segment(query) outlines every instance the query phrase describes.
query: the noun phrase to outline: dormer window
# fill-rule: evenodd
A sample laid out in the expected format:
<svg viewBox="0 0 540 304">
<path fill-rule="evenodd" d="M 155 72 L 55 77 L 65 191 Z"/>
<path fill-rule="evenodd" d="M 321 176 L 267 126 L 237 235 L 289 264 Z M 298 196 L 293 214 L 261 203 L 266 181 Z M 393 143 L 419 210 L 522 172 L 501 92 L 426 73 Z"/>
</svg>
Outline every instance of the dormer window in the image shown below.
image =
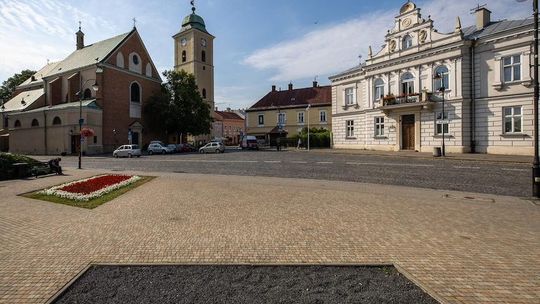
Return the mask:
<svg viewBox="0 0 540 304">
<path fill-rule="evenodd" d="M 406 50 L 407 49 L 411 48 L 413 45 L 413 41 L 411 36 L 410 35 L 406 35 L 403 39 L 402 49 Z"/>
</svg>

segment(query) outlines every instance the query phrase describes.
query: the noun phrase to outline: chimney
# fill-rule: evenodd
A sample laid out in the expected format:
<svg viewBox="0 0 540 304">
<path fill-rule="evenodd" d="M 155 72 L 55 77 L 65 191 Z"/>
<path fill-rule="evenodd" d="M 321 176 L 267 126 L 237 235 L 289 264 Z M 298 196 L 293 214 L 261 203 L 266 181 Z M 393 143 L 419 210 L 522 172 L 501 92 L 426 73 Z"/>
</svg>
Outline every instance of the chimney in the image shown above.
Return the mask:
<svg viewBox="0 0 540 304">
<path fill-rule="evenodd" d="M 313 88 L 317 88 L 318 86 L 318 82 L 317 81 L 313 81 Z"/>
<path fill-rule="evenodd" d="M 481 30 L 491 23 L 491 11 L 483 7 L 479 7 L 475 12 L 476 16 L 476 26 L 477 30 Z"/>
<path fill-rule="evenodd" d="M 276 85 L 272 85 L 272 92 L 275 92 L 276 90 Z"/>
<path fill-rule="evenodd" d="M 218 107 L 215 107 L 215 111 L 218 111 Z"/>
<path fill-rule="evenodd" d="M 79 23 L 79 30 L 76 34 L 76 49 L 79 50 L 83 49 L 84 47 L 84 34 L 81 29 L 81 25 Z"/>
<path fill-rule="evenodd" d="M 292 81 L 290 84 L 289 82 L 288 89 L 290 91 L 292 91 L 293 90 L 293 86 Z"/>
</svg>

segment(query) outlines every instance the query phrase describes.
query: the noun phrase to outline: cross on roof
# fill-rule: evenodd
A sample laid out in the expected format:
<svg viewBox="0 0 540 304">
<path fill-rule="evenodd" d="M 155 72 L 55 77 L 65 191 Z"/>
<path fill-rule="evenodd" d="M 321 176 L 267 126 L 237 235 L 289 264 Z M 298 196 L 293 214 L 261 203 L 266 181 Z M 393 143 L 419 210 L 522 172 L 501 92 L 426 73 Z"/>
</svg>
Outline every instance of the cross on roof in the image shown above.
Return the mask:
<svg viewBox="0 0 540 304">
<path fill-rule="evenodd" d="M 133 28 L 135 28 L 136 27 L 136 23 L 137 21 L 135 17 L 131 20 L 133 20 Z"/>
</svg>

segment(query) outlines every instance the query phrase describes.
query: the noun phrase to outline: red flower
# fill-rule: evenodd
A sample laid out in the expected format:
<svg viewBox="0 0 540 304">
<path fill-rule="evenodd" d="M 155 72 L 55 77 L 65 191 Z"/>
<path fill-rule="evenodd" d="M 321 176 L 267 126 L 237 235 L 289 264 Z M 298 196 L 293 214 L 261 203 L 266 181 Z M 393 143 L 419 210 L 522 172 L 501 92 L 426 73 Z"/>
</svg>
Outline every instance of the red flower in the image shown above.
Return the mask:
<svg viewBox="0 0 540 304">
<path fill-rule="evenodd" d="M 119 175 L 104 175 L 106 176 L 101 176 L 84 181 L 76 183 L 60 188 L 59 190 L 73 193 L 82 194 L 88 194 L 102 189 L 122 182 L 131 178 L 133 176 Z"/>
</svg>

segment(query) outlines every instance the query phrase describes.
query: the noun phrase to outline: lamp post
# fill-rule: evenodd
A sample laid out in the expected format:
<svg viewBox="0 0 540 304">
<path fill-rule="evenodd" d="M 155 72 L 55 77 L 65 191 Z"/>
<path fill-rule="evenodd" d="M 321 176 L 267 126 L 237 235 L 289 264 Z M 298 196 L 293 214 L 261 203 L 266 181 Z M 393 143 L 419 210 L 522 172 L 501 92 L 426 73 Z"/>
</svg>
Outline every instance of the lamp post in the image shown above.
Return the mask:
<svg viewBox="0 0 540 304">
<path fill-rule="evenodd" d="M 442 136 L 442 141 L 441 156 L 445 157 L 445 129 L 444 127 L 446 123 L 447 125 L 445 118 L 445 91 L 446 89 L 444 85 L 444 76 L 438 73 L 434 76 L 434 80 L 439 81 L 440 81 L 441 85 L 440 84 L 439 92 L 441 92 L 442 96 L 442 118 L 441 116 L 442 122 L 441 126 Z"/>
<path fill-rule="evenodd" d="M 88 79 L 81 85 L 79 93 L 79 125 L 80 143 L 78 161 L 78 169 L 82 169 L 82 147 L 83 143 L 82 128 L 84 121 L 82 117 L 82 108 L 83 94 L 82 90 L 85 85 L 90 81 L 95 81 L 94 85 L 92 85 L 92 88 L 96 93 L 99 89 L 99 87 L 96 79 Z"/>
<path fill-rule="evenodd" d="M 539 115 L 539 106 L 538 104 L 540 92 L 539 79 L 539 71 L 538 67 L 539 61 L 538 38 L 539 21 L 538 4 L 538 0 L 533 0 L 534 31 L 533 47 L 534 53 L 533 71 L 534 85 L 534 97 L 533 101 L 534 115 L 534 120 L 533 124 L 534 130 L 534 155 L 532 171 L 532 191 L 533 197 L 540 198 L 540 170 L 539 147 L 539 121 L 538 123 Z M 518 2 L 524 2 L 528 0 L 515 0 Z"/>
<path fill-rule="evenodd" d="M 310 103 L 306 109 L 307 119 L 307 138 L 307 151 L 310 151 L 310 124 L 309 111 L 311 106 Z"/>
</svg>

